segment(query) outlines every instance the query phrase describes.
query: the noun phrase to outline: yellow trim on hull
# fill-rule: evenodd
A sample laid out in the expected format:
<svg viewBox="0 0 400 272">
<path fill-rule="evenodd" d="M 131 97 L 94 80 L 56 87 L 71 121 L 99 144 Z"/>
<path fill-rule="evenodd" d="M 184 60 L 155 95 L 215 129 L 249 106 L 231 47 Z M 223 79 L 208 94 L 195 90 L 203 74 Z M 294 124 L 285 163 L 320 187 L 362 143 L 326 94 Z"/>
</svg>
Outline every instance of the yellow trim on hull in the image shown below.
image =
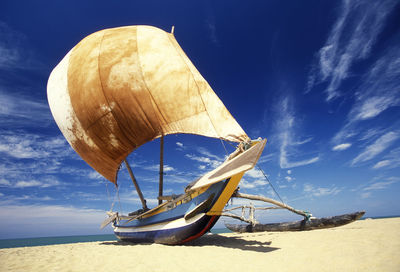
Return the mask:
<svg viewBox="0 0 400 272">
<path fill-rule="evenodd" d="M 231 177 L 228 183 L 224 189 L 220 196 L 209 212 L 205 213 L 208 215 L 221 215 L 222 211 L 229 200 L 236 189 L 239 183 L 245 172 L 246 171 L 239 173 Z"/>
</svg>

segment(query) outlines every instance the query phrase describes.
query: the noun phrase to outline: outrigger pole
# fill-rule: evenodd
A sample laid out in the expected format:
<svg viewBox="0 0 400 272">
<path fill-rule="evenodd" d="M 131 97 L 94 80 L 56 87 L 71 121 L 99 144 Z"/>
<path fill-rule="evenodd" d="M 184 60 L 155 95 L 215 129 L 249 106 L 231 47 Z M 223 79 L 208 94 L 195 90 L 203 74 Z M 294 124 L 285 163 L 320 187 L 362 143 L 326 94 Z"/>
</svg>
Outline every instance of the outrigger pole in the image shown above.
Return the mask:
<svg viewBox="0 0 400 272">
<path fill-rule="evenodd" d="M 311 215 L 307 212 L 300 210 L 298 210 L 284 203 L 262 196 L 246 194 L 239 193 L 237 189 L 232 195 L 232 197 L 249 199 L 250 200 L 256 200 L 270 203 L 282 208 L 286 209 L 292 212 L 302 216 L 306 218 L 309 218 L 310 216 Z"/>
<path fill-rule="evenodd" d="M 164 135 L 162 135 L 160 139 L 160 162 L 159 179 L 159 194 L 158 203 L 159 205 L 162 204 L 162 198 L 161 198 L 163 194 L 163 160 L 164 142 Z"/>
<path fill-rule="evenodd" d="M 145 200 L 138 184 L 130 167 L 126 159 L 124 161 L 129 173 L 134 185 L 136 189 L 142 204 L 142 206 L 144 210 L 148 210 L 148 208 L 146 204 L 146 200 Z"/>
</svg>

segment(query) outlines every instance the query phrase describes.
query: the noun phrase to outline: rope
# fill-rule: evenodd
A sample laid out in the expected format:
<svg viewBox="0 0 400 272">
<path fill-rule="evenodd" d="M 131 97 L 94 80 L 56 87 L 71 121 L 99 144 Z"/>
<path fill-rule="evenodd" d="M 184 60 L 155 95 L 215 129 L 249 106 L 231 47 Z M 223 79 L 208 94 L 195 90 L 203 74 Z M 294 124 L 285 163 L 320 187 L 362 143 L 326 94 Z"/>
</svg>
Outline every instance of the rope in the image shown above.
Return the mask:
<svg viewBox="0 0 400 272">
<path fill-rule="evenodd" d="M 281 202 L 285 204 L 284 202 L 276 190 L 272 184 L 269 180 L 267 176 L 264 172 L 260 167 L 257 163 L 257 165 L 258 169 L 260 170 L 266 179 L 267 181 L 270 185 L 277 196 L 280 200 Z"/>
<path fill-rule="evenodd" d="M 108 201 L 110 205 L 110 206 L 114 203 L 111 201 L 111 197 L 110 192 L 108 186 L 108 181 L 106 181 L 105 185 L 106 183 L 106 188 Z"/>
<path fill-rule="evenodd" d="M 119 193 L 119 187 L 120 186 L 116 185 L 117 190 L 116 193 L 118 200 L 119 205 L 121 213 L 122 215 L 123 213 L 121 203 Z"/>
<path fill-rule="evenodd" d="M 228 155 L 228 152 L 222 139 L 220 138 L 219 138 L 223 147 L 225 151 L 226 155 Z"/>
</svg>

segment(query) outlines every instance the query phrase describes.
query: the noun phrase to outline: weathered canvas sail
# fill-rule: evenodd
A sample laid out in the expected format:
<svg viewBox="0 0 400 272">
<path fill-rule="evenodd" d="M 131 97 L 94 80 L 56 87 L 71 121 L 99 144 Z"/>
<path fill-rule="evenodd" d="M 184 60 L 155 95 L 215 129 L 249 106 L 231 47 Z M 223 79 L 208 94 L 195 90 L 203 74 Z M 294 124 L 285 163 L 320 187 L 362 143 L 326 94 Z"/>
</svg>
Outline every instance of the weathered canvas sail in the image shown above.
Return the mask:
<svg viewBox="0 0 400 272">
<path fill-rule="evenodd" d="M 106 178 L 115 183 L 119 166 L 129 153 L 139 146 L 163 135 L 178 133 L 189 133 L 238 142 L 248 139 L 247 135 L 231 115 L 206 81 L 192 64 L 171 34 L 154 27 L 146 26 L 130 26 L 103 30 L 88 36 L 72 49 L 55 68 L 50 75 L 47 88 L 49 104 L 53 115 L 60 129 L 73 148 L 85 161 Z"/>
</svg>

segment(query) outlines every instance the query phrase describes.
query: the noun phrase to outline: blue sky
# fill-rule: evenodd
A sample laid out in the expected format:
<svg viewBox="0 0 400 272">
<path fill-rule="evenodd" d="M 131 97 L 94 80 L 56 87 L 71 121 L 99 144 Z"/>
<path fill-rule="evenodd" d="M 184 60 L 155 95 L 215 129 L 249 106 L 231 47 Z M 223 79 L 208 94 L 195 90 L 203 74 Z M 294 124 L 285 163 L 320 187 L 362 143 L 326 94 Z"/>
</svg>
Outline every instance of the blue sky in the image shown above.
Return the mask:
<svg viewBox="0 0 400 272">
<path fill-rule="evenodd" d="M 297 208 L 310 211 L 316 216 L 328 216 L 365 209 L 368 216 L 384 216 L 400 214 L 400 74 L 400 4 L 396 1 L 349 1 L 174 1 L 24 1 L 5 0 L 0 3 L 0 215 L 0 238 L 110 233 L 111 229 L 100 231 L 98 227 L 113 202 L 125 212 L 138 208 L 140 203 L 126 170 L 122 167 L 118 180 L 120 185 L 119 200 L 115 195 L 115 188 L 93 170 L 69 147 L 52 118 L 47 102 L 46 86 L 49 73 L 68 51 L 84 37 L 100 29 L 128 25 L 152 25 L 168 31 L 175 25 L 175 37 L 189 57 L 249 136 L 268 138 L 268 143 L 259 163 L 285 202 Z M 187 135 L 170 135 L 165 138 L 165 192 L 180 193 L 187 184 L 224 160 L 225 151 L 219 140 Z M 136 150 L 128 158 L 150 206 L 156 205 L 159 141 L 154 141 Z M 252 169 L 244 178 L 240 186 L 242 192 L 276 197 L 260 172 Z M 270 222 L 292 219 L 292 215 L 282 211 L 256 214 L 261 222 Z M 230 152 L 234 149 L 226 144 Z M 243 203 L 235 199 L 234 204 Z"/>
</svg>

